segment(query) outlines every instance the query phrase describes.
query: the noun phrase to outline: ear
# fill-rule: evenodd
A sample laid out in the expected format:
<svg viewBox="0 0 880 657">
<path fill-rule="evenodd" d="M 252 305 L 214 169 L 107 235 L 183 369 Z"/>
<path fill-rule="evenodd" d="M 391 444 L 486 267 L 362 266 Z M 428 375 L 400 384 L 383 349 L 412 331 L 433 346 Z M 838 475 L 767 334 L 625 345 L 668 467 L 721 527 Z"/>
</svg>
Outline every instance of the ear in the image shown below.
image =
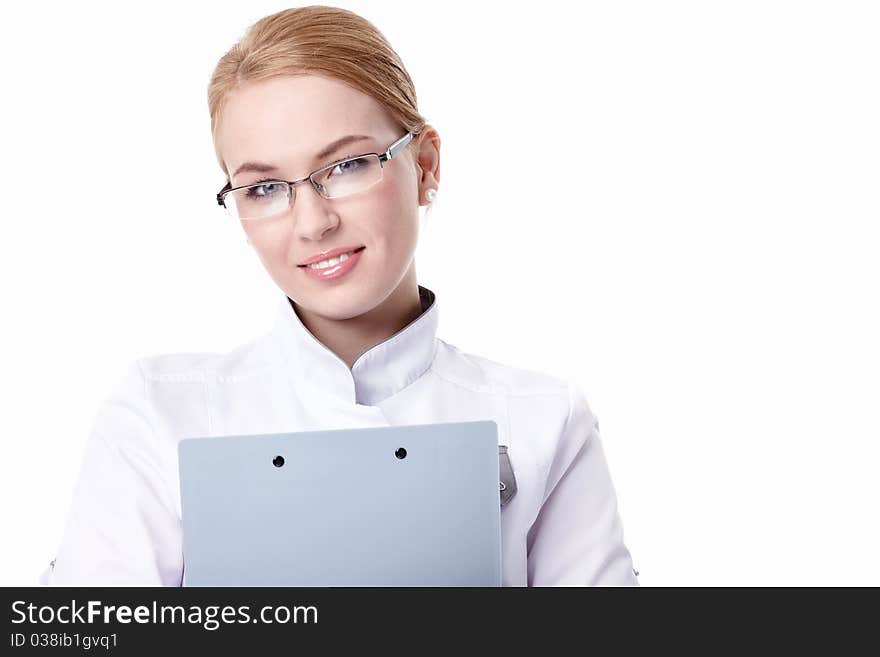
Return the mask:
<svg viewBox="0 0 880 657">
<path fill-rule="evenodd" d="M 418 136 L 418 144 L 416 152 L 416 159 L 418 179 L 419 205 L 428 205 L 429 201 L 426 197 L 426 192 L 430 189 L 438 189 L 440 177 L 440 136 L 432 126 L 426 124 Z"/>
</svg>

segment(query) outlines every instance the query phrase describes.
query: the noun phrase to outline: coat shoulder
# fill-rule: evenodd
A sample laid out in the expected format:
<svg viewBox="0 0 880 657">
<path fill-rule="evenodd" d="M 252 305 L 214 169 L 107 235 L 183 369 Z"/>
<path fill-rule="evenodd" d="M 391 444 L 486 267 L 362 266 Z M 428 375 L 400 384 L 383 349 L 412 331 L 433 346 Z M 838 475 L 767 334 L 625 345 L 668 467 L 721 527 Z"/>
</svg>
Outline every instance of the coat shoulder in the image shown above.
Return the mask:
<svg viewBox="0 0 880 657">
<path fill-rule="evenodd" d="M 440 340 L 442 349 L 442 362 L 438 365 L 441 376 L 445 374 L 450 377 L 476 383 L 490 389 L 503 391 L 514 396 L 557 395 L 568 396 L 569 382 L 565 379 L 541 370 L 512 365 L 487 358 L 473 353 L 465 352 L 453 345 Z"/>
<path fill-rule="evenodd" d="M 271 356 L 271 347 L 266 334 L 223 352 L 171 352 L 149 355 L 137 360 L 146 379 L 152 382 L 198 382 L 235 379 L 263 371 L 267 368 L 277 366 L 277 359 Z"/>
</svg>

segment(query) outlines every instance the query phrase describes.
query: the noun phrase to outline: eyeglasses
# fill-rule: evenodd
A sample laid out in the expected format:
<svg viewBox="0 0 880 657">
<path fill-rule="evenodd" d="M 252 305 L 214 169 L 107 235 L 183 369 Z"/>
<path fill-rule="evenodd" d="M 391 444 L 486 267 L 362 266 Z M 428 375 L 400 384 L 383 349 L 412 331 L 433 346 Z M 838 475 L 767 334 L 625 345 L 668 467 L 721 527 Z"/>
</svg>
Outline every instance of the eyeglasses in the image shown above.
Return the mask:
<svg viewBox="0 0 880 657">
<path fill-rule="evenodd" d="M 369 153 L 353 156 L 327 165 L 313 172 L 306 177 L 295 181 L 265 180 L 243 186 L 232 188 L 229 181 L 217 195 L 217 202 L 226 209 L 233 218 L 244 220 L 253 220 L 271 218 L 287 211 L 292 207 L 295 199 L 295 185 L 308 181 L 321 196 L 327 199 L 340 198 L 364 191 L 382 180 L 384 163 L 397 155 L 413 138 L 413 132 L 409 132 L 388 147 L 384 153 Z"/>
</svg>

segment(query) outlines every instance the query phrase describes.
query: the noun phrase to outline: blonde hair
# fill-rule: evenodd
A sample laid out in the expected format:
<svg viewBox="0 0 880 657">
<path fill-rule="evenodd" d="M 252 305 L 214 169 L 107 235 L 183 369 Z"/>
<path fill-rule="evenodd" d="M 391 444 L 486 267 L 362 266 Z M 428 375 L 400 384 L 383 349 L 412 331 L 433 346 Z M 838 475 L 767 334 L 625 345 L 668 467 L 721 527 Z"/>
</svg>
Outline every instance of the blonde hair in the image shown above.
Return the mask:
<svg viewBox="0 0 880 657">
<path fill-rule="evenodd" d="M 313 5 L 288 9 L 263 17 L 248 28 L 244 35 L 218 62 L 211 76 L 208 88 L 208 99 L 212 136 L 218 161 L 228 179 L 228 173 L 217 149 L 216 133 L 228 94 L 244 82 L 262 80 L 281 75 L 314 74 L 337 79 L 372 97 L 389 112 L 402 128 L 418 135 L 427 121 L 418 111 L 415 87 L 400 58 L 382 34 L 372 23 L 351 11 L 335 7 Z M 414 146 L 415 139 L 408 146 Z"/>
</svg>

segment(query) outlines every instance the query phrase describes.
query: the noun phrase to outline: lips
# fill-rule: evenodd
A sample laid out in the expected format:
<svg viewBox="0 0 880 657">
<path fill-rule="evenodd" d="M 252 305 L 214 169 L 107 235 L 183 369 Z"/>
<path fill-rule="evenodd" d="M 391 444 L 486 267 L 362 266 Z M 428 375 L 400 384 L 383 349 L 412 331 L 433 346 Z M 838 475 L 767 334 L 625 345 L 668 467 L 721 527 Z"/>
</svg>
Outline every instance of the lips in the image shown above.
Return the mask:
<svg viewBox="0 0 880 657">
<path fill-rule="evenodd" d="M 337 264 L 331 266 L 317 267 L 316 265 L 302 266 L 303 274 L 312 279 L 324 283 L 331 284 L 351 276 L 357 268 L 363 249 L 355 249 L 351 254 L 342 259 L 336 259 Z"/>
<path fill-rule="evenodd" d="M 333 258 L 343 254 L 350 254 L 359 252 L 365 249 L 365 245 L 358 247 L 342 247 L 330 250 L 325 253 L 316 254 L 305 261 L 297 265 L 299 267 L 305 267 L 310 264 Z"/>
</svg>

